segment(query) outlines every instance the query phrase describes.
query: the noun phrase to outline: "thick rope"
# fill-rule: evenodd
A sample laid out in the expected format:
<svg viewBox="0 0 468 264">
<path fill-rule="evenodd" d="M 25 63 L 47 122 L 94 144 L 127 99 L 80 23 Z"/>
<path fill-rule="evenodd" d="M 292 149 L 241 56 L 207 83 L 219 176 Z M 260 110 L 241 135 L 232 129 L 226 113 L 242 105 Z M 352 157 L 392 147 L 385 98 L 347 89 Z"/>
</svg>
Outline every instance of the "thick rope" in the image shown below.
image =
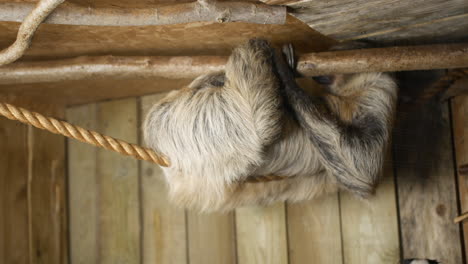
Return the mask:
<svg viewBox="0 0 468 264">
<path fill-rule="evenodd" d="M 126 155 L 134 157 L 141 160 L 150 161 L 165 167 L 169 166 L 170 164 L 167 158 L 159 156 L 153 151 L 149 149 L 101 134 L 97 132 L 88 130 L 71 124 L 67 122 L 58 120 L 54 118 L 44 116 L 44 115 L 5 103 L 0 103 L 0 114 L 11 120 L 16 120 L 29 125 L 71 138 L 99 147 Z"/>
<path fill-rule="evenodd" d="M 66 0 L 41 0 L 31 12 L 25 19 L 22 23 L 18 31 L 16 41 L 12 45 L 5 49 L 0 52 L 0 66 L 13 62 L 20 58 L 23 55 L 30 45 L 32 37 L 39 26 L 55 8 Z"/>
</svg>

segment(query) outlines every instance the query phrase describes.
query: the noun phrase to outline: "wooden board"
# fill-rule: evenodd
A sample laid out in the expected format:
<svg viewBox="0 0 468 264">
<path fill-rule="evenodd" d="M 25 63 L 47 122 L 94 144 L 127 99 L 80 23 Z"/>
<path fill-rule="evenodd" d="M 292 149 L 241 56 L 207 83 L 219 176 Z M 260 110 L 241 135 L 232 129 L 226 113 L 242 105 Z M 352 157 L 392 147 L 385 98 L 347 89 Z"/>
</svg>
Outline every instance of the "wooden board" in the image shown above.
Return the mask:
<svg viewBox="0 0 468 264">
<path fill-rule="evenodd" d="M 268 207 L 247 207 L 236 210 L 236 225 L 237 241 L 238 263 L 241 264 L 260 263 L 281 264 L 289 263 L 288 262 L 285 206 L 284 203 L 278 203 Z"/>
<path fill-rule="evenodd" d="M 137 160 L 110 151 L 99 149 L 97 156 L 97 171 L 99 196 L 98 205 L 100 213 L 99 220 L 99 259 L 102 264 L 126 263 L 140 263 L 140 257 L 140 208 L 138 189 L 139 181 L 138 177 L 139 173 Z M 135 98 L 130 99 L 113 101 L 99 104 L 98 112 L 99 132 L 130 142 L 137 142 L 138 135 L 137 130 L 137 104 Z"/>
<path fill-rule="evenodd" d="M 141 180 L 142 214 L 142 226 L 143 230 L 142 235 L 142 239 L 143 263 L 156 263 L 160 264 L 173 263 L 187 263 L 187 244 L 186 217 L 183 209 L 179 209 L 170 204 L 167 198 L 167 189 L 163 173 L 159 166 L 148 162 L 141 162 L 140 176 Z M 141 120 L 139 127 L 142 127 L 142 121 L 153 104 L 163 97 L 166 93 L 142 97 L 140 106 Z M 216 255 L 216 251 L 206 253 Z M 201 247 L 205 246 L 202 243 Z"/>
<path fill-rule="evenodd" d="M 277 44 L 294 43 L 299 51 L 305 52 L 317 49 L 324 49 L 327 45 L 326 38 L 295 18 L 289 16 L 285 25 L 270 25 L 243 23 L 217 23 L 211 22 L 156 26 L 128 27 L 77 26 L 61 25 L 53 25 L 47 24 L 41 25 L 35 35 L 31 46 L 27 51 L 23 60 L 38 60 L 64 58 L 79 56 L 106 55 L 121 55 L 125 56 L 148 55 L 159 55 L 166 56 L 185 55 L 189 56 L 202 55 L 226 55 L 230 53 L 232 48 L 254 37 L 263 37 Z M 12 22 L 0 22 L 0 50 L 14 42 L 20 24 Z"/>
<path fill-rule="evenodd" d="M 29 201 L 31 257 L 30 261 L 34 263 L 55 264 L 68 262 L 68 236 L 66 198 L 65 171 L 65 138 L 39 129 L 30 129 L 28 133 L 29 155 L 29 167 L 30 199 Z M 42 112 L 59 118 L 64 117 L 64 108 L 54 105 L 47 105 L 36 108 Z"/>
<path fill-rule="evenodd" d="M 342 241 L 341 233 L 340 212 L 338 194 L 331 194 L 315 200 L 287 205 L 287 218 L 290 264 L 295 264 L 308 263 L 313 260 L 317 263 L 326 264 L 334 264 L 343 263 L 341 239 Z"/>
<path fill-rule="evenodd" d="M 343 248 L 343 255 L 344 263 L 349 264 L 372 263 L 398 263 L 400 256 L 398 222 L 395 186 L 394 181 L 393 170 L 391 162 L 387 162 L 383 172 L 383 180 L 378 187 L 375 195 L 367 200 L 359 200 L 350 194 L 345 192 L 340 193 Z"/>
<path fill-rule="evenodd" d="M 453 224 L 452 220 L 457 214 L 457 199 L 454 173 L 450 124 L 447 104 L 441 104 L 437 103 L 427 104 L 411 110 L 405 110 L 403 102 L 399 107 L 398 122 L 394 136 L 394 150 L 395 170 L 397 178 L 402 253 L 404 258 L 411 258 L 416 257 L 437 259 L 443 263 L 462 263 L 462 255 L 459 226 Z M 406 83 L 406 85 L 418 85 L 418 79 L 412 78 L 415 83 Z"/>
<path fill-rule="evenodd" d="M 453 32 L 465 32 L 464 37 L 467 37 L 468 25 L 464 22 L 468 13 L 468 1 L 449 0 L 445 1 L 435 0 L 396 1 L 390 0 L 348 0 L 326 1 L 304 0 L 261 0 L 269 4 L 286 4 L 293 9 L 292 14 L 312 28 L 329 37 L 344 41 L 349 40 L 370 38 L 379 42 L 402 41 L 411 39 L 420 43 L 436 41 L 435 36 L 446 33 L 448 38 L 462 37 Z M 464 20 L 458 17 L 465 16 Z"/>
<path fill-rule="evenodd" d="M 459 167 L 468 164 L 468 95 L 462 95 L 452 99 L 452 109 L 453 131 L 454 144 L 456 157 L 456 165 Z M 458 174 L 458 186 L 461 210 L 461 212 L 468 212 L 468 174 L 464 174 L 457 170 Z M 465 254 L 468 254 L 468 221 L 464 220 L 463 225 L 464 248 Z"/>
<path fill-rule="evenodd" d="M 220 214 L 216 213 L 208 214 L 201 214 L 191 211 L 188 215 L 188 234 L 189 256 L 190 264 L 214 264 L 218 263 L 235 264 L 236 260 L 235 227 L 233 214 Z"/>
<path fill-rule="evenodd" d="M 27 134 L 28 126 L 0 117 L 0 151 L 3 153 L 0 157 L 0 263 L 29 263 L 29 246 L 28 195 L 27 188 L 28 170 L 28 155 Z"/>
<path fill-rule="evenodd" d="M 98 242 L 98 218 L 99 214 L 97 201 L 98 197 L 97 178 L 96 172 L 97 164 L 97 148 L 93 146 L 71 139 L 68 139 L 68 171 L 69 209 L 70 249 L 70 257 L 71 263 L 86 264 L 98 264 L 98 251 L 99 247 Z M 76 107 L 67 109 L 67 120 L 72 123 L 93 130 L 97 129 L 97 106 L 93 104 Z"/>
</svg>

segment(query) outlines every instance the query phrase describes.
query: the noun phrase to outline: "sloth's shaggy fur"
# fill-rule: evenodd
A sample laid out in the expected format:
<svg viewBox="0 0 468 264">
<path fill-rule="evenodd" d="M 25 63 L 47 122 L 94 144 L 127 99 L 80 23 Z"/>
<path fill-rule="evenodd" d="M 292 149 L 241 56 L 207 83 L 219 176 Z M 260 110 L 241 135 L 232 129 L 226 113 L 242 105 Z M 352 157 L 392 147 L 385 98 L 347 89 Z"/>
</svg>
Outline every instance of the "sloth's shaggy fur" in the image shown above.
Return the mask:
<svg viewBox="0 0 468 264">
<path fill-rule="evenodd" d="M 170 93 L 153 107 L 146 118 L 144 129 L 146 143 L 154 150 L 170 159 L 172 165 L 164 170 L 171 199 L 179 205 L 204 211 L 229 210 L 240 206 L 256 204 L 269 204 L 276 201 L 301 201 L 342 188 L 361 196 L 367 196 L 373 192 L 381 169 L 394 113 L 397 89 L 393 80 L 389 75 L 381 73 L 368 73 L 336 76 L 326 95 L 319 97 L 309 97 L 295 82 L 293 72 L 278 53 L 264 40 L 255 39 L 235 49 L 229 59 L 225 71 L 200 76 L 187 87 Z M 270 175 L 291 176 L 281 181 L 254 183 L 243 182 L 250 175 Z"/>
</svg>

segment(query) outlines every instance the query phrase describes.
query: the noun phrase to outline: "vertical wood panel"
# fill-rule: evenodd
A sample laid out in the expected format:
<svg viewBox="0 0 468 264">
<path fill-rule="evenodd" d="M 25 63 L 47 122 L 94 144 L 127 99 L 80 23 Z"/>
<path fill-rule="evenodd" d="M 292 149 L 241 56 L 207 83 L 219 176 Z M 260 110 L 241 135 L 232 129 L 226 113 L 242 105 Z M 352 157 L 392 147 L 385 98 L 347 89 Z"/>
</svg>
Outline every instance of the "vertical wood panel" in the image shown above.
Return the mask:
<svg viewBox="0 0 468 264">
<path fill-rule="evenodd" d="M 459 167 L 468 165 L 468 97 L 467 95 L 455 97 L 452 101 L 452 112 L 454 144 L 456 156 L 456 165 Z M 468 212 L 468 173 L 463 173 L 458 169 L 458 179 L 460 198 L 461 212 Z M 463 230 L 465 256 L 468 254 L 468 221 L 463 221 Z"/>
<path fill-rule="evenodd" d="M 234 220 L 233 214 L 199 214 L 195 212 L 189 212 L 188 216 L 189 246 L 189 256 L 190 264 L 214 264 L 219 263 L 232 264 L 236 263 Z"/>
<path fill-rule="evenodd" d="M 287 240 L 285 217 L 285 207 L 284 203 L 278 203 L 268 207 L 249 207 L 238 209 L 236 211 L 237 248 L 238 254 L 238 263 L 243 264 L 258 263 L 283 264 L 288 263 Z"/>
<path fill-rule="evenodd" d="M 182 264 L 187 262 L 186 223 L 185 220 L 185 213 L 183 209 L 179 209 L 170 204 L 167 198 L 167 189 L 163 173 L 159 166 L 148 162 L 141 162 L 141 169 L 140 174 L 141 180 L 143 227 L 143 263 L 148 264 L 152 263 L 164 264 L 169 263 Z M 164 97 L 165 93 L 147 96 L 141 98 L 141 115 L 143 119 L 153 104 Z M 214 251 L 205 253 L 216 255 L 219 253 Z M 199 245 L 202 247 L 208 247 L 208 245 Z M 224 263 L 222 260 L 216 263 Z M 198 263 L 193 261 L 190 263 Z"/>
<path fill-rule="evenodd" d="M 0 263 L 28 263 L 29 259 L 28 216 L 27 189 L 28 157 L 27 134 L 27 126 L 1 117 L 0 120 L 0 150 L 2 153 L 0 156 Z"/>
<path fill-rule="evenodd" d="M 98 206 L 100 214 L 99 225 L 99 263 L 108 264 L 120 263 L 135 264 L 140 262 L 140 235 L 138 181 L 138 163 L 135 159 L 105 150 L 99 148 L 97 156 L 97 172 L 99 193 Z M 98 113 L 99 131 L 108 135 L 131 142 L 137 142 L 137 108 L 136 99 L 127 99 L 98 104 Z"/>
<path fill-rule="evenodd" d="M 310 201 L 295 204 L 287 204 L 289 247 L 290 264 L 296 264 L 307 263 L 313 260 L 314 262 L 324 264 L 336 264 L 343 263 L 341 239 L 340 214 L 339 202 L 337 194 L 332 194 Z"/>
<path fill-rule="evenodd" d="M 399 112 L 399 128 L 395 136 L 395 164 L 396 168 L 402 240 L 402 249 L 404 258 L 420 257 L 436 259 L 444 263 L 462 263 L 460 232 L 458 225 L 454 225 L 452 221 L 457 212 L 457 207 L 454 165 L 453 161 L 450 122 L 448 112 L 448 105 L 436 102 L 416 109 L 411 112 Z"/>
<path fill-rule="evenodd" d="M 65 162 L 65 138 L 39 129 L 30 128 L 29 132 L 29 149 L 30 169 L 29 173 L 30 189 L 30 216 L 31 262 L 36 263 L 52 264 L 67 263 L 68 259 L 67 251 L 68 247 L 68 237 L 66 213 L 66 196 L 65 173 L 64 160 Z M 42 113 L 60 118 L 63 118 L 65 113 L 64 108 L 51 105 L 47 105 L 38 109 Z"/>
<path fill-rule="evenodd" d="M 399 247 L 398 222 L 393 171 L 391 162 L 387 162 L 383 171 L 383 180 L 378 187 L 375 195 L 368 200 L 359 200 L 350 193 L 344 192 L 340 193 L 343 246 L 344 264 L 350 264 L 373 263 L 386 263 L 390 264 L 397 263 L 399 259 Z"/>
<path fill-rule="evenodd" d="M 98 264 L 98 230 L 97 226 L 98 215 L 97 200 L 98 196 L 97 189 L 96 166 L 96 160 L 97 148 L 93 146 L 72 139 L 68 139 L 68 171 L 70 226 L 70 259 L 73 264 Z M 88 129 L 97 129 L 96 105 L 92 104 L 71 108 L 67 110 L 67 120 L 72 123 Z"/>
</svg>

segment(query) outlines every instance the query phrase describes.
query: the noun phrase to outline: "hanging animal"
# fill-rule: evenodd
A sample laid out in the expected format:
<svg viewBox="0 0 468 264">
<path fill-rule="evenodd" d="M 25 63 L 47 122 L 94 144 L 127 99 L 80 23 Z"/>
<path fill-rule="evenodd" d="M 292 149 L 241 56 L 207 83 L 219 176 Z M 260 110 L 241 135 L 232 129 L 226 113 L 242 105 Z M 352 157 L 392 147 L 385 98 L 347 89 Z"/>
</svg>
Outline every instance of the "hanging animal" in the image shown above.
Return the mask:
<svg viewBox="0 0 468 264">
<path fill-rule="evenodd" d="M 360 197 L 367 197 L 373 193 L 379 179 L 394 114 L 397 95 L 397 86 L 390 75 L 382 73 L 369 73 L 338 75 L 328 78 L 328 92 L 322 96 L 310 96 L 294 81 L 295 70 L 285 62 L 284 56 L 273 48 L 266 40 L 252 39 L 232 52 L 224 71 L 206 74 L 197 78 L 187 87 L 172 92 L 153 106 L 146 118 L 144 126 L 145 141 L 156 152 L 169 158 L 172 166 L 163 168 L 171 200 L 180 206 L 205 211 L 224 211 L 247 205 L 265 205 L 280 201 L 294 202 L 311 199 L 319 195 L 344 189 Z M 252 183 L 245 180 L 256 175 L 281 175 L 284 180 Z"/>
</svg>

